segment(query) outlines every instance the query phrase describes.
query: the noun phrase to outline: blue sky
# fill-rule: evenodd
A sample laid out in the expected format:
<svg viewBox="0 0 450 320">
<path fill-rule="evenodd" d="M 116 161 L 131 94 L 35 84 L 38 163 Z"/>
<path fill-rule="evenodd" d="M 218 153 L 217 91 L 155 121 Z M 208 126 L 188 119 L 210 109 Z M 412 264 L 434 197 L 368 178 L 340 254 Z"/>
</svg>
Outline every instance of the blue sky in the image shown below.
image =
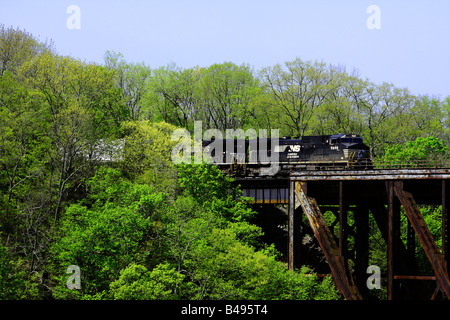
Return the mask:
<svg viewBox="0 0 450 320">
<path fill-rule="evenodd" d="M 104 0 L 45 0 L 41 1 L 21 0 L 0 0 L 0 23 L 26 30 L 42 40 L 48 38 L 54 41 L 57 52 L 91 62 L 102 63 L 105 52 L 109 50 L 122 52 L 128 62 L 143 62 L 154 69 L 172 62 L 182 67 L 204 66 L 229 61 L 239 64 L 246 63 L 258 69 L 298 58 L 305 60 L 319 60 L 327 63 L 345 65 L 348 71 L 357 70 L 362 78 L 367 78 L 376 83 L 389 82 L 398 87 L 406 87 L 414 94 L 432 95 L 444 98 L 450 95 L 450 0 L 315 0 L 183 0 L 124 1 Z M 71 5 L 76 5 L 80 10 L 80 29 L 69 29 L 65 23 L 71 15 L 66 9 Z M 373 14 L 367 12 L 367 8 L 375 4 L 380 10 L 379 18 L 381 29 L 369 29 L 366 24 Z"/>
</svg>

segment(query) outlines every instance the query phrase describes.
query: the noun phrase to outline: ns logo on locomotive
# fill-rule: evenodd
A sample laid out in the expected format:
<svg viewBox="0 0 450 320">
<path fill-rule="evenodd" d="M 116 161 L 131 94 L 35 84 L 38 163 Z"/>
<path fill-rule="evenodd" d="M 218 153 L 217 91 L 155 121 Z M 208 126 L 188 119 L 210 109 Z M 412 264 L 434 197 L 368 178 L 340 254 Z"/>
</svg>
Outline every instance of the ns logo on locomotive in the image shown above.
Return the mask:
<svg viewBox="0 0 450 320">
<path fill-rule="evenodd" d="M 284 175 L 289 174 L 290 170 L 339 170 L 370 169 L 372 165 L 368 146 L 364 144 L 362 137 L 352 134 L 336 134 L 334 135 L 306 136 L 299 138 L 293 138 L 287 137 L 279 138 L 239 139 L 228 139 L 203 141 L 203 149 L 212 156 L 214 162 L 222 171 L 235 176 L 259 176 L 264 175 L 263 169 L 276 158 L 277 175 Z"/>
</svg>

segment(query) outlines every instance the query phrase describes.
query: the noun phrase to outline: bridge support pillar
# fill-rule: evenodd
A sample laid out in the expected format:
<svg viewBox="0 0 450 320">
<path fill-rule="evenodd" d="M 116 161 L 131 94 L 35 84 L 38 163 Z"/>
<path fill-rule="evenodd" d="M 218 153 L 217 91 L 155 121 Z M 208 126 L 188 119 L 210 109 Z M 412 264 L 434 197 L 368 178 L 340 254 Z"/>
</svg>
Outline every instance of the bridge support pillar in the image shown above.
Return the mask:
<svg viewBox="0 0 450 320">
<path fill-rule="evenodd" d="M 446 184 L 446 180 L 442 180 L 441 185 L 441 193 L 442 215 L 441 228 L 442 250 L 442 254 L 444 258 L 445 266 L 447 274 L 450 278 L 449 267 L 448 263 L 450 258 L 449 245 L 449 234 L 448 228 L 449 230 L 447 203 L 447 199 L 448 187 Z"/>
<path fill-rule="evenodd" d="M 367 286 L 367 269 L 369 265 L 369 207 L 367 203 L 358 203 L 356 209 L 354 218 L 355 218 L 356 231 L 355 238 L 355 253 L 354 270 L 355 282 L 358 288 L 363 296 L 368 296 L 369 292 Z"/>
<path fill-rule="evenodd" d="M 388 204 L 387 233 L 387 288 L 388 300 L 392 300 L 395 299 L 395 293 L 398 292 L 399 284 L 398 282 L 394 282 L 395 275 L 400 268 L 398 256 L 399 257 L 401 241 L 400 238 L 400 203 L 395 196 L 394 187 L 394 181 L 386 181 L 388 198 L 387 200 Z"/>
<path fill-rule="evenodd" d="M 342 260 L 343 264 L 345 260 L 345 256 L 347 249 L 347 238 L 345 230 L 345 226 L 347 223 L 347 208 L 345 203 L 344 202 L 344 190 L 343 181 L 340 181 L 339 184 L 339 258 Z"/>
<path fill-rule="evenodd" d="M 288 269 L 293 271 L 294 267 L 294 224 L 295 202 L 295 183 L 294 181 L 290 181 L 289 188 L 289 192 L 288 215 Z"/>
</svg>

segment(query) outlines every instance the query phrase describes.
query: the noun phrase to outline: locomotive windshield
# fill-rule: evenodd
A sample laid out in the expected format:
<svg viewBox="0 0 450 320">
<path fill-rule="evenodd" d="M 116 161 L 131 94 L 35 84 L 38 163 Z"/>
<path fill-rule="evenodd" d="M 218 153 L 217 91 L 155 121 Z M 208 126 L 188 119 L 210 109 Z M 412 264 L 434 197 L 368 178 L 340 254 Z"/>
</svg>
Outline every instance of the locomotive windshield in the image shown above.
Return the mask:
<svg viewBox="0 0 450 320">
<path fill-rule="evenodd" d="M 341 143 L 361 143 L 363 142 L 362 138 L 358 137 L 344 137 L 346 138 L 341 138 Z"/>
</svg>

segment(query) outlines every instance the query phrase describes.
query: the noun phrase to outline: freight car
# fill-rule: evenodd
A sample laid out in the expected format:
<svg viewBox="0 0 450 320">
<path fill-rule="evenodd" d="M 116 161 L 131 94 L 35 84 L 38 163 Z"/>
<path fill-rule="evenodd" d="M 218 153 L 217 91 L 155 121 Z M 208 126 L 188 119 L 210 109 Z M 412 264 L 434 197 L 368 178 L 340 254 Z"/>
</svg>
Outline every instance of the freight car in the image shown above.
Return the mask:
<svg viewBox="0 0 450 320">
<path fill-rule="evenodd" d="M 300 138 L 285 137 L 278 139 L 278 144 L 274 143 L 274 139 L 267 138 L 249 139 L 228 139 L 208 141 L 203 141 L 204 152 L 209 153 L 213 161 L 221 170 L 231 175 L 237 175 L 256 176 L 261 175 L 261 169 L 276 164 L 278 169 L 277 174 L 288 174 L 290 170 L 336 170 L 369 169 L 372 164 L 368 146 L 364 144 L 362 137 L 354 134 L 337 134 L 333 135 L 307 136 Z"/>
</svg>

